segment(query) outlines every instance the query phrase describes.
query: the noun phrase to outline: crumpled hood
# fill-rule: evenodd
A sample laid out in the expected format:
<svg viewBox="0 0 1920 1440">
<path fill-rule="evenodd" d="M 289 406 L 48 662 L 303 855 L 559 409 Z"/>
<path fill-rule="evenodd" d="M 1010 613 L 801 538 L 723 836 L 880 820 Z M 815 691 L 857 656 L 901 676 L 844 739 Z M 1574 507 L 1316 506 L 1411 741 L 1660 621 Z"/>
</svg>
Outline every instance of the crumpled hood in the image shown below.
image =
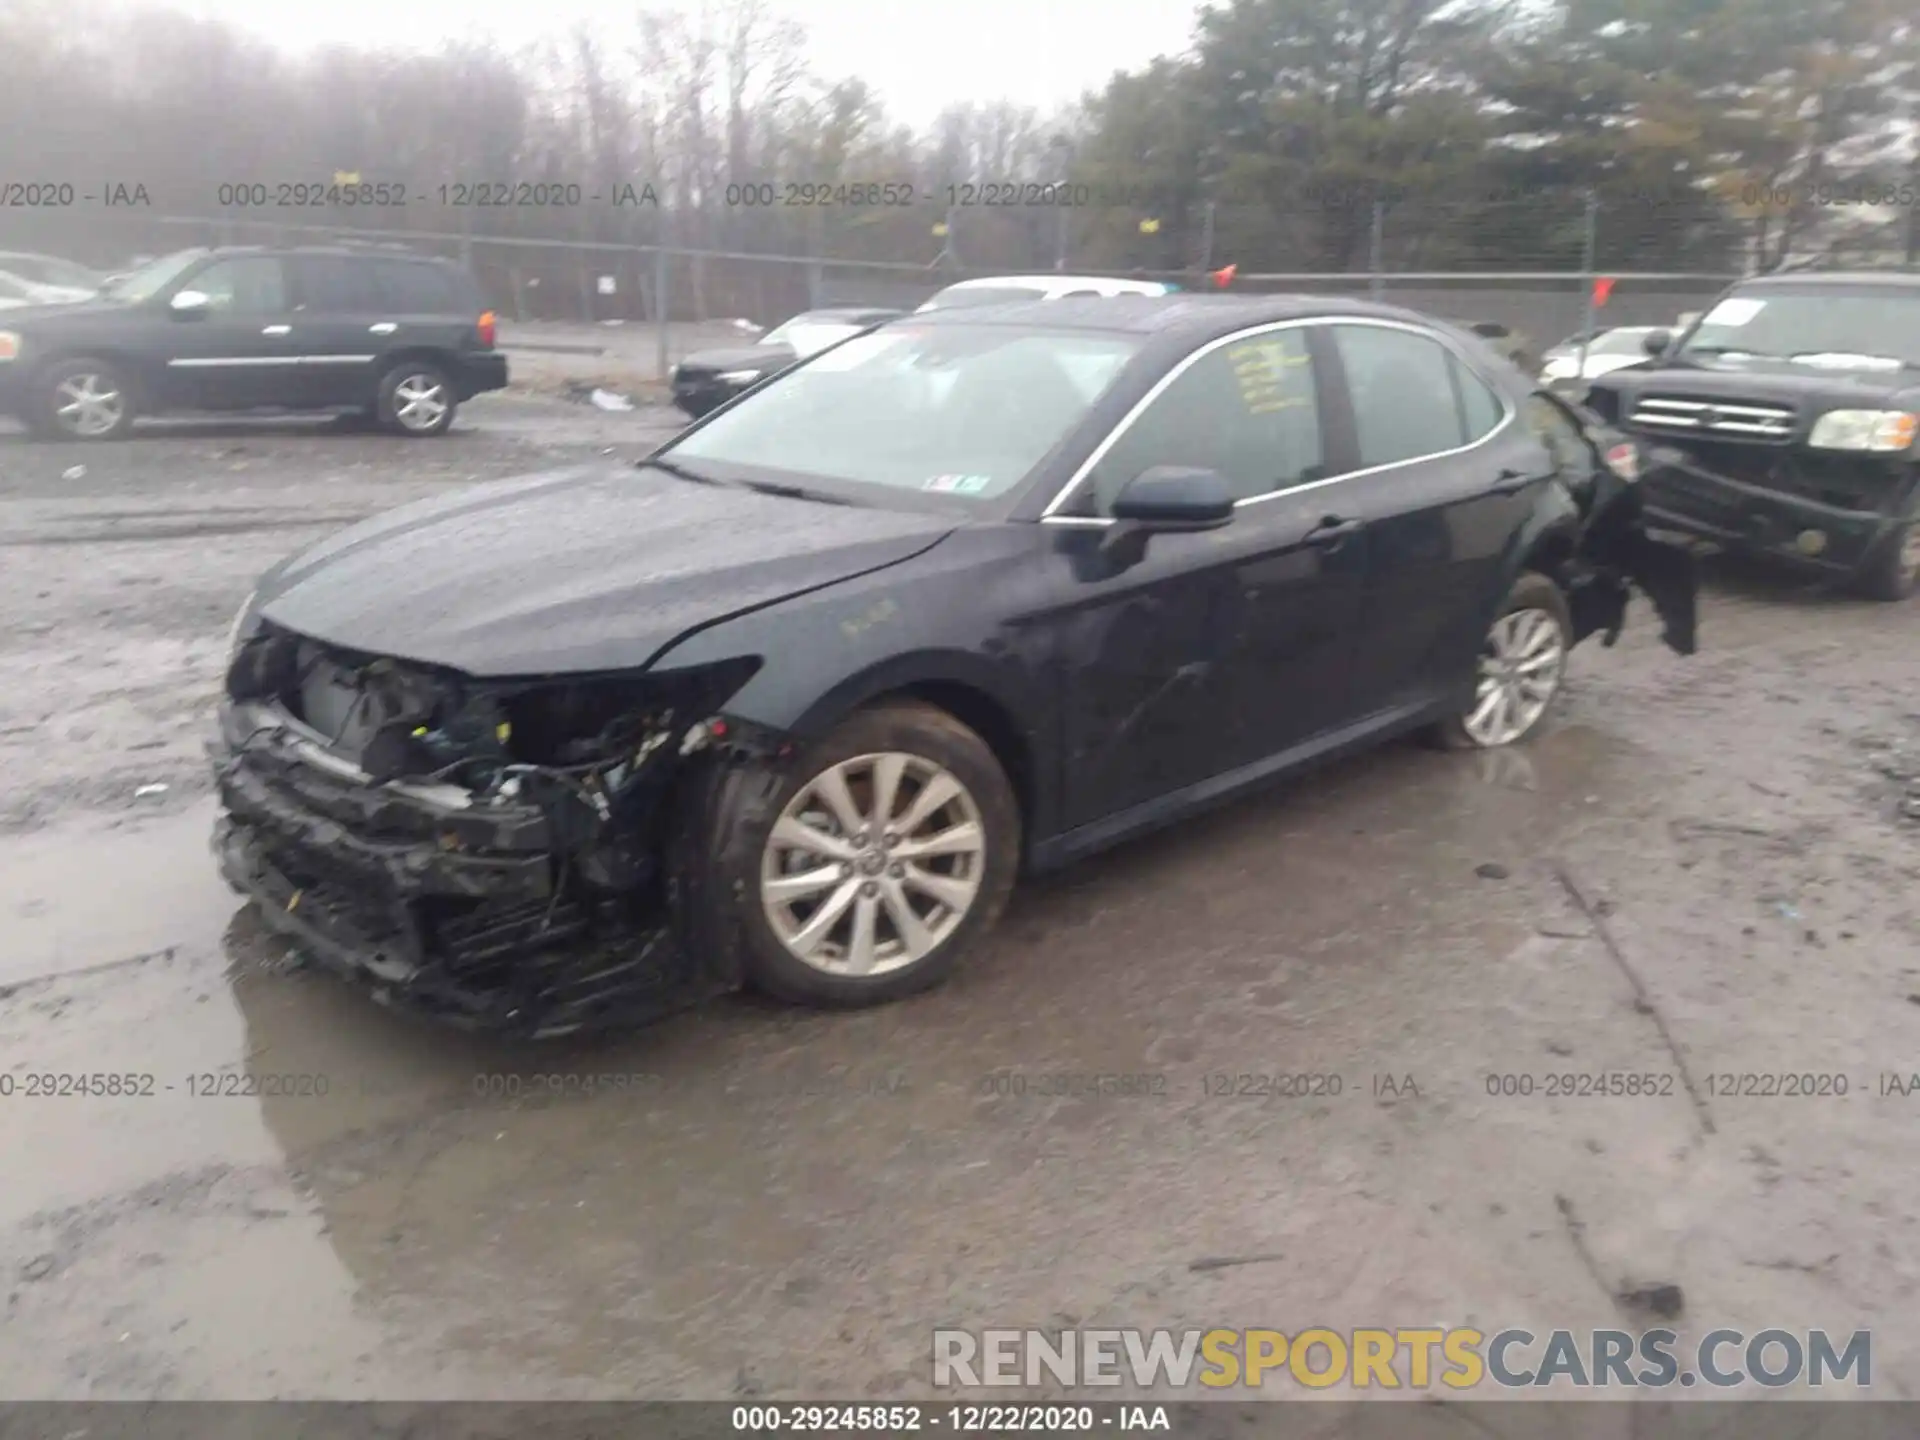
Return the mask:
<svg viewBox="0 0 1920 1440">
<path fill-rule="evenodd" d="M 254 611 L 276 625 L 342 647 L 455 668 L 475 676 L 558 674 L 640 667 L 693 629 L 811 590 L 910 559 L 952 532 L 953 519 L 923 513 L 827 504 L 691 482 L 630 466 L 590 465 L 488 485 L 416 503 L 349 527 L 280 563 L 261 580 Z"/>
</svg>

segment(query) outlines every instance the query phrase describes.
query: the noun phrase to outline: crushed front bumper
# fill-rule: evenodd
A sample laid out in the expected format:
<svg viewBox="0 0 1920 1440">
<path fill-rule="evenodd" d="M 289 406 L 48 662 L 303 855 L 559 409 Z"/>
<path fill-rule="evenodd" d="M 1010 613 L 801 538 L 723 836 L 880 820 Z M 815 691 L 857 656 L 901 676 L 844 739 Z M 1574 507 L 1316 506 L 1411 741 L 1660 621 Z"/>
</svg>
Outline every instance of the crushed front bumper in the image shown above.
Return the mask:
<svg viewBox="0 0 1920 1440">
<path fill-rule="evenodd" d="M 1773 557 L 1814 573 L 1841 576 L 1852 575 L 1886 544 L 1900 523 L 1913 484 L 1889 480 L 1884 509 L 1835 505 L 1786 490 L 1744 481 L 1712 470 L 1676 447 L 1646 447 L 1652 463 L 1642 483 L 1647 526 L 1707 541 L 1730 550 Z"/>
<path fill-rule="evenodd" d="M 209 750 L 224 811 L 212 841 L 224 877 L 236 892 L 256 902 L 262 921 L 308 959 L 369 988 L 380 1002 L 464 1027 L 546 1037 L 602 1026 L 639 1024 L 683 1008 L 718 987 L 701 986 L 660 905 L 649 907 L 639 896 L 598 896 L 570 880 L 556 856 L 549 818 L 533 804 L 479 803 L 459 787 L 372 782 L 265 705 L 228 705 Z"/>
</svg>

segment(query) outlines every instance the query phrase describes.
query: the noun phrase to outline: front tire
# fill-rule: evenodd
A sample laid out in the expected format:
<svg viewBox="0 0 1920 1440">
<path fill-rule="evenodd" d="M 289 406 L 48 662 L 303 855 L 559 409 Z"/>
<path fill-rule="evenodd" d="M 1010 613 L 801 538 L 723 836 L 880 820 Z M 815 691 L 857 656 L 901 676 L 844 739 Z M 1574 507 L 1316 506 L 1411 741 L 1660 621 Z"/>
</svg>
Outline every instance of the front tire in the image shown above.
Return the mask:
<svg viewBox="0 0 1920 1440">
<path fill-rule="evenodd" d="M 458 406 L 457 395 L 451 380 L 442 369 L 426 361 L 410 361 L 395 366 L 386 373 L 378 386 L 375 412 L 382 429 L 410 438 L 424 438 L 444 434 L 451 424 Z"/>
<path fill-rule="evenodd" d="M 37 379 L 29 418 L 33 431 L 44 438 L 81 441 L 100 441 L 124 438 L 132 427 L 137 411 L 130 381 L 118 366 L 105 360 L 79 357 L 53 363 Z"/>
<path fill-rule="evenodd" d="M 1898 602 L 1911 597 L 1920 587 L 1920 518 L 1911 518 L 1892 532 L 1860 571 L 1855 583 L 1858 589 L 1866 597 L 1886 602 Z"/>
<path fill-rule="evenodd" d="M 947 977 L 974 943 L 998 921 L 1012 887 L 1021 843 L 1021 821 L 1013 790 L 992 751 L 975 733 L 943 710 L 915 702 L 894 702 L 857 713 L 799 758 L 763 806 L 718 817 L 711 853 L 731 854 L 733 874 L 714 893 L 738 898 L 745 978 L 763 991 L 789 1001 L 832 1009 L 884 1003 L 930 988 Z"/>
<path fill-rule="evenodd" d="M 1438 739 L 1448 749 L 1494 749 L 1516 744 L 1535 733 L 1550 714 L 1562 690 L 1573 631 L 1567 601 L 1558 586 L 1544 574 L 1529 571 L 1521 576 L 1505 598 L 1484 640 L 1476 668 L 1475 693 L 1463 711 L 1438 726 Z"/>
</svg>

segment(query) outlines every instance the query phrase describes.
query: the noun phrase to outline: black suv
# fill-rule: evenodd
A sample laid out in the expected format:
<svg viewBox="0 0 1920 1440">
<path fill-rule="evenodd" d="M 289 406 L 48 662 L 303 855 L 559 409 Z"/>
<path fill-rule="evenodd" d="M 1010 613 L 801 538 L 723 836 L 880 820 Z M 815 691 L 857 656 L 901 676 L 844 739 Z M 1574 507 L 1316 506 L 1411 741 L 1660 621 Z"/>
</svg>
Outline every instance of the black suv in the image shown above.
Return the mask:
<svg viewBox="0 0 1920 1440">
<path fill-rule="evenodd" d="M 1677 340 L 1663 330 L 1646 337 L 1650 360 L 1610 373 L 1590 385 L 1588 404 L 1640 440 L 1645 458 L 1644 492 L 1649 523 L 1742 550 L 1777 556 L 1888 601 L 1906 598 L 1920 581 L 1920 273 L 1798 273 L 1751 279 L 1731 288 Z"/>
<path fill-rule="evenodd" d="M 471 276 L 453 263 L 387 248 L 248 248 L 188 250 L 159 259 L 112 283 L 92 301 L 0 311 L 0 406 L 48 437 L 93 440 L 123 436 L 138 415 L 171 411 L 342 410 L 366 414 L 386 430 L 414 437 L 445 432 L 460 401 L 506 385 L 506 358 L 494 349 L 494 319 Z"/>
</svg>

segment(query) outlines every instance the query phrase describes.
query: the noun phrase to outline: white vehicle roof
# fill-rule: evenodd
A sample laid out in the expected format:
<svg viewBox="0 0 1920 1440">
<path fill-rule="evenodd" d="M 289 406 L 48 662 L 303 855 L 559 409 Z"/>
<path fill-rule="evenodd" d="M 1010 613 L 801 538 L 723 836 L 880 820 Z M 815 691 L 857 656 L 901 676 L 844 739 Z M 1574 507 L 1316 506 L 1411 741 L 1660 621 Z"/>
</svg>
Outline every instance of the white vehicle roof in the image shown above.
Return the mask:
<svg viewBox="0 0 1920 1440">
<path fill-rule="evenodd" d="M 1055 274 L 984 277 L 957 282 L 947 289 L 1006 288 L 1031 288 L 1046 291 L 1048 298 L 1078 290 L 1090 290 L 1103 295 L 1126 294 L 1156 295 L 1166 293 L 1167 287 L 1163 283 L 1110 277 Z"/>
<path fill-rule="evenodd" d="M 985 289 L 1013 289 L 1034 291 L 1037 299 L 1051 300 L 1078 293 L 1090 293 L 1103 296 L 1132 295 L 1163 295 L 1171 292 L 1165 283 L 1106 277 L 1055 274 L 982 277 L 957 282 L 944 288 L 940 293 Z M 932 308 L 937 295 L 918 308 L 922 310 Z"/>
</svg>

